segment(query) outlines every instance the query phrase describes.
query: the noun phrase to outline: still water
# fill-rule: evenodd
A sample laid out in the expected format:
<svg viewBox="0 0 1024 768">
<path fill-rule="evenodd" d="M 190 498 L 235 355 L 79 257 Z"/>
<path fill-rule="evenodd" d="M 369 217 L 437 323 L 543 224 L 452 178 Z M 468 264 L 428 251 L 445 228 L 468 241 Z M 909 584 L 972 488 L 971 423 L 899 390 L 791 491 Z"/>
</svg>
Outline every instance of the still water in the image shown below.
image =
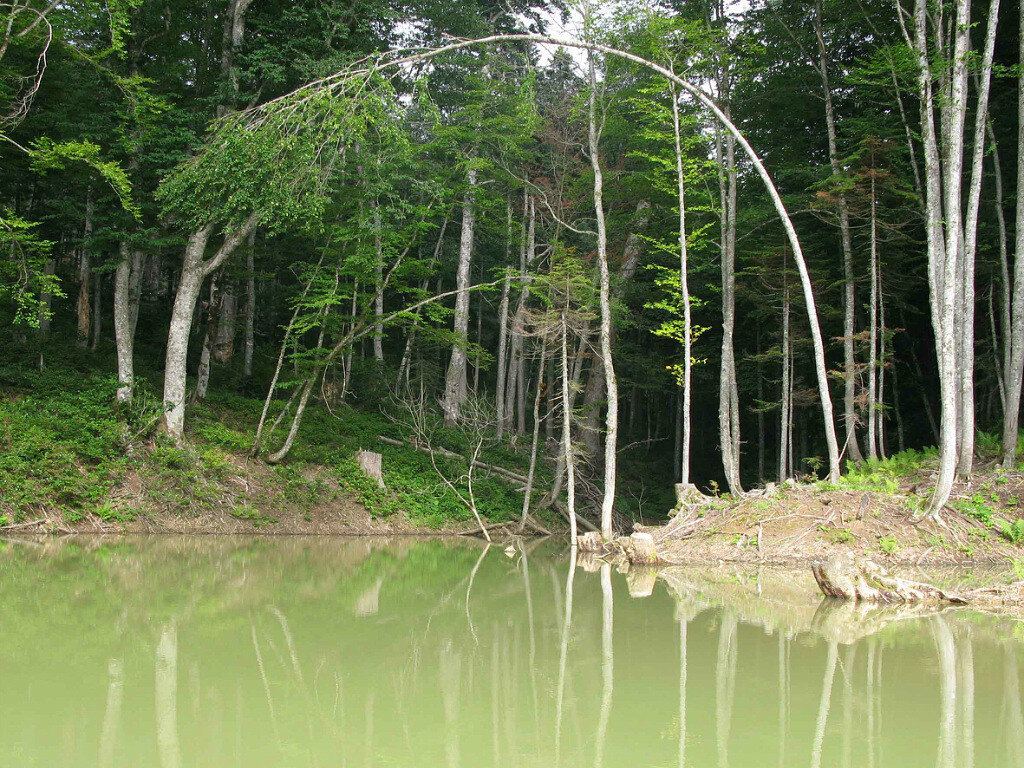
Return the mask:
<svg viewBox="0 0 1024 768">
<path fill-rule="evenodd" d="M 837 766 L 846 767 L 1024 766 L 1024 714 L 1021 679 L 1024 632 L 1016 621 L 963 611 L 911 616 L 820 604 L 803 573 L 716 568 L 621 574 L 597 563 L 571 569 L 564 545 L 528 542 L 511 556 L 502 547 L 447 540 L 149 537 L 0 542 L 0 766 L 228 767 L 399 766 L 589 766 Z"/>
</svg>

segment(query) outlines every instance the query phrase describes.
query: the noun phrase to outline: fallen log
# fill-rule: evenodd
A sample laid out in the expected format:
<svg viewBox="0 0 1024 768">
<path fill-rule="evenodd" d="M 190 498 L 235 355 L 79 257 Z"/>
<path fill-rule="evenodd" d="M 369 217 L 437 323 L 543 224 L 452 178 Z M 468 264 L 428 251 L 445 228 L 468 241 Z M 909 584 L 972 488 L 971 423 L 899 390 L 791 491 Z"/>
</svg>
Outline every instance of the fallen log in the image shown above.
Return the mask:
<svg viewBox="0 0 1024 768">
<path fill-rule="evenodd" d="M 451 459 L 466 461 L 466 456 L 441 448 L 421 444 L 415 441 L 403 441 L 378 435 L 378 439 L 387 444 L 399 447 L 405 447 L 422 452 L 436 454 Z M 493 473 L 506 479 L 525 484 L 529 481 L 526 476 L 496 465 L 488 464 L 477 460 L 473 462 L 473 466 Z"/>
</svg>

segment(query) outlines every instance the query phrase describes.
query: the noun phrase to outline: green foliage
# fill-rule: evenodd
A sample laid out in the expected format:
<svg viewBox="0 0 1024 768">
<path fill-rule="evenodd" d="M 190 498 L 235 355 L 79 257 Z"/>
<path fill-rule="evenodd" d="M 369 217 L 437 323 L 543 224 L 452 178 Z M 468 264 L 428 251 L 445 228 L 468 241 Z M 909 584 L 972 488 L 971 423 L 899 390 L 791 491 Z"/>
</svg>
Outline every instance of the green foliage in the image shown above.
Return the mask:
<svg viewBox="0 0 1024 768">
<path fill-rule="evenodd" d="M 1017 580 L 1024 580 L 1024 557 L 1010 558 L 1009 559 L 1014 574 Z"/>
<path fill-rule="evenodd" d="M 834 526 L 819 525 L 818 529 L 824 536 L 827 540 L 834 544 L 846 544 L 852 542 L 855 538 L 853 533 L 847 529 L 842 527 Z"/>
<path fill-rule="evenodd" d="M 232 507 L 229 512 L 232 516 L 240 520 L 251 522 L 255 528 L 260 528 L 277 523 L 277 519 L 262 513 L 258 510 L 248 505 L 243 504 Z"/>
<path fill-rule="evenodd" d="M 898 550 L 898 543 L 895 537 L 891 535 L 887 535 L 885 536 L 879 536 L 878 541 L 879 547 L 884 554 L 892 556 Z"/>
<path fill-rule="evenodd" d="M 36 141 L 31 148 L 33 166 L 37 171 L 64 170 L 71 164 L 81 164 L 97 172 L 102 179 L 112 188 L 126 211 L 137 219 L 142 215 L 132 196 L 132 186 L 127 174 L 118 162 L 102 159 L 100 147 L 89 140 L 56 142 L 44 136 Z"/>
<path fill-rule="evenodd" d="M 47 265 L 53 243 L 39 237 L 35 231 L 38 225 L 15 215 L 4 207 L 0 207 L 0 298 L 11 302 L 14 307 L 13 324 L 36 328 L 42 320 L 51 317 L 50 307 L 43 297 L 49 295 L 54 298 L 64 298 L 59 279 Z"/>
<path fill-rule="evenodd" d="M 993 521 L 998 528 L 1001 535 L 1015 545 L 1019 545 L 1024 543 L 1024 519 L 1017 519 L 1011 522 L 1001 518 L 993 518 Z"/>
<path fill-rule="evenodd" d="M 27 514 L 45 510 L 92 512 L 99 508 L 125 471 L 135 464 L 134 458 L 126 453 L 129 426 L 113 409 L 115 381 L 99 376 L 80 376 L 73 373 L 47 370 L 36 372 L 4 367 L 0 372 L 0 383 L 7 395 L 0 398 L 0 475 L 5 479 L 0 485 L 0 509 L 13 520 L 23 520 Z M 39 389 L 49 390 L 50 395 L 43 401 L 33 392 Z"/>
</svg>

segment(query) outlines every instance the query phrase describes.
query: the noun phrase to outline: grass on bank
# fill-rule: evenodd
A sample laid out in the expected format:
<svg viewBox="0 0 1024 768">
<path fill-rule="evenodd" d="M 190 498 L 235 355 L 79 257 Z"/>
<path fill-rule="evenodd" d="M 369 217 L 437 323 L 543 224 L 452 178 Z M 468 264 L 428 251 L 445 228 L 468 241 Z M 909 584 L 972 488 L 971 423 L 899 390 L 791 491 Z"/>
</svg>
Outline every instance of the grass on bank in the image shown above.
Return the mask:
<svg viewBox="0 0 1024 768">
<path fill-rule="evenodd" d="M 400 429 L 379 411 L 311 405 L 292 452 L 284 464 L 271 468 L 259 463 L 259 470 L 271 476 L 260 485 L 261 497 L 252 499 L 238 488 L 247 484 L 247 458 L 263 400 L 222 390 L 211 390 L 207 401 L 189 408 L 185 446 L 174 446 L 154 430 L 160 406 L 152 385 L 142 380 L 134 405 L 121 409 L 115 405 L 116 380 L 75 365 L 37 369 L 17 365 L 0 367 L 0 527 L 55 514 L 71 524 L 91 515 L 105 522 L 118 523 L 157 513 L 198 516 L 218 505 L 225 505 L 232 515 L 262 528 L 274 525 L 274 508 L 308 509 L 347 496 L 361 502 L 372 516 L 387 517 L 400 511 L 430 527 L 472 519 L 469 511 L 441 481 L 425 453 L 383 444 L 376 436 L 404 437 Z M 480 510 L 491 522 L 516 518 L 521 507 L 521 490 L 478 470 L 473 484 Z M 363 475 L 353 457 L 360 448 L 382 452 L 386 491 Z M 526 453 L 499 446 L 486 452 L 482 460 L 525 473 L 529 462 Z M 437 441 L 456 453 L 466 449 L 467 437 L 458 431 L 440 429 Z M 452 478 L 464 476 L 466 463 L 437 457 L 438 467 Z M 540 487 L 546 484 L 542 467 Z"/>
</svg>

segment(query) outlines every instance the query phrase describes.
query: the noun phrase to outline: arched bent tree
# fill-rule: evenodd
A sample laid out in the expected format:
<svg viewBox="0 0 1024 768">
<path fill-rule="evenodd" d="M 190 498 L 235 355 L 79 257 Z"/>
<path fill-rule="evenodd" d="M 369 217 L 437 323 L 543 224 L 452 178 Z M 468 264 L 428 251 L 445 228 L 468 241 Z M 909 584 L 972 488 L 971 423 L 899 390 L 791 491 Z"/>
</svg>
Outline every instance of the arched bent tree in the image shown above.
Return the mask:
<svg viewBox="0 0 1024 768">
<path fill-rule="evenodd" d="M 287 124 L 288 115 L 301 111 L 298 106 L 323 94 L 338 91 L 349 91 L 354 80 L 366 81 L 373 75 L 396 69 L 462 49 L 505 43 L 530 42 L 585 50 L 623 59 L 644 67 L 662 76 L 695 98 L 735 139 L 749 159 L 764 184 L 784 227 L 799 273 L 812 337 L 817 381 L 829 458 L 829 479 L 834 482 L 840 476 L 840 453 L 835 431 L 833 407 L 829 387 L 824 348 L 812 285 L 795 228 L 778 191 L 760 158 L 745 137 L 707 93 L 665 67 L 636 55 L 599 43 L 541 34 L 499 34 L 468 40 L 458 40 L 449 44 L 409 54 L 392 52 L 363 61 L 357 65 L 308 84 L 297 90 L 240 115 L 241 120 L 251 119 L 257 121 L 276 110 Z M 311 376 L 317 377 L 324 367 L 318 366 Z M 299 427 L 296 421 L 292 426 L 292 433 Z"/>
</svg>

